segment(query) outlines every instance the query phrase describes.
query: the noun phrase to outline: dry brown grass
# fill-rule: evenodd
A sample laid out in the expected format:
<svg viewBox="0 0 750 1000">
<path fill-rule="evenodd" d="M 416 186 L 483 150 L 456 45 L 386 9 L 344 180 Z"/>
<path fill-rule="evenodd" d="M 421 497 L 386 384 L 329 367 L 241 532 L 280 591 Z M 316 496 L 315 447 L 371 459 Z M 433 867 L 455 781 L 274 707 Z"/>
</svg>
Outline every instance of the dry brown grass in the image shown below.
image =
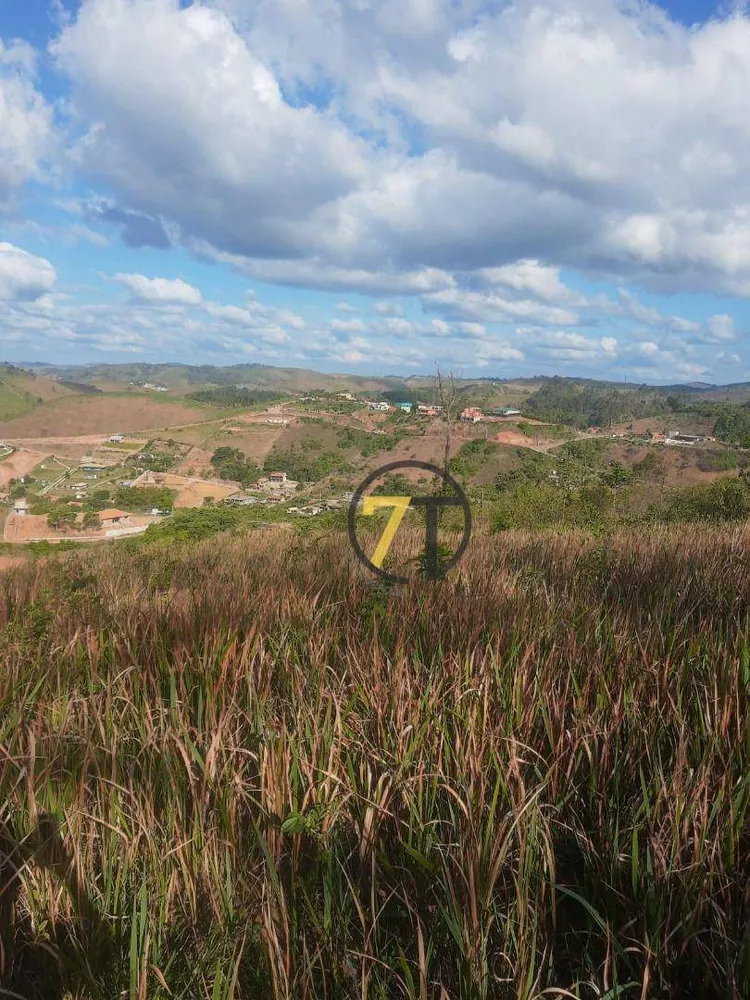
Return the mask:
<svg viewBox="0 0 750 1000">
<path fill-rule="evenodd" d="M 0 435 L 11 439 L 27 437 L 41 438 L 140 431 L 196 422 L 216 416 L 214 411 L 142 396 L 92 396 L 74 396 L 40 406 L 28 414 L 0 424 Z"/>
<path fill-rule="evenodd" d="M 373 582 L 353 559 L 343 536 L 271 531 L 204 542 L 190 547 L 127 545 L 14 570 L 0 578 L 0 795 L 6 871 L 17 889 L 15 934 L 6 920 L 0 931 L 17 949 L 5 980 L 31 997 L 57 976 L 79 997 L 331 998 L 485 1000 L 560 996 L 740 1000 L 750 994 L 747 884 L 750 877 L 749 561 L 747 528 L 637 531 L 600 542 L 575 533 L 557 537 L 477 534 L 466 557 L 448 581 L 390 590 Z M 62 974 L 50 956 L 66 956 Z"/>
</svg>

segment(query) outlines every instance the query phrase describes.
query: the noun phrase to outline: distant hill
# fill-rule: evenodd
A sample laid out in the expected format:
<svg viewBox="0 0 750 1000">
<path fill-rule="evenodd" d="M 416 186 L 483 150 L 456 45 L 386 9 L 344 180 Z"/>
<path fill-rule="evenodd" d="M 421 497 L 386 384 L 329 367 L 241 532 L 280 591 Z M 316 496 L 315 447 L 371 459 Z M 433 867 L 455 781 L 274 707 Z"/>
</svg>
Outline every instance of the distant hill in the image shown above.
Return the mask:
<svg viewBox="0 0 750 1000">
<path fill-rule="evenodd" d="M 399 391 L 415 392 L 434 390 L 434 374 L 364 376 L 345 373 L 324 374 L 311 369 L 250 363 L 221 366 L 174 363 L 153 364 L 135 363 L 60 366 L 39 362 L 30 362 L 22 366 L 7 366 L 17 373 L 25 373 L 30 378 L 36 373 L 64 384 L 76 383 L 80 386 L 106 382 L 164 385 L 174 391 L 188 393 L 200 388 L 220 388 L 230 386 L 261 390 L 278 390 L 283 392 L 346 391 L 357 393 L 376 393 Z M 519 401 L 546 385 L 587 387 L 601 391 L 614 390 L 624 393 L 638 392 L 659 395 L 685 395 L 709 401 L 742 402 L 750 398 L 750 381 L 721 385 L 703 382 L 657 385 L 647 385 L 619 380 L 601 380 L 540 374 L 532 377 L 504 378 L 485 376 L 456 380 L 461 397 L 492 405 Z"/>
</svg>

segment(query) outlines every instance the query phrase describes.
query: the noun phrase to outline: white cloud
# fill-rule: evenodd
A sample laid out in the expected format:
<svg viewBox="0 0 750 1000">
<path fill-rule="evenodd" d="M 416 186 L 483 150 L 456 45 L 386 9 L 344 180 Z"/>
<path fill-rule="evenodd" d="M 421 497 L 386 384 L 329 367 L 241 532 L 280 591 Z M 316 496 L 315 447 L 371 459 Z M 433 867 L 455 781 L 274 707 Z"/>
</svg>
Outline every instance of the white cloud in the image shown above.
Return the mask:
<svg viewBox="0 0 750 1000">
<path fill-rule="evenodd" d="M 486 293 L 467 291 L 454 288 L 424 295 L 422 301 L 429 308 L 437 308 L 450 317 L 487 322 L 504 322 L 522 319 L 554 324 L 571 325 L 577 323 L 579 318 L 576 312 L 556 306 L 551 306 L 533 299 L 519 299 L 507 298 L 495 293 Z"/>
<path fill-rule="evenodd" d="M 202 300 L 201 292 L 181 279 L 150 278 L 137 274 L 116 274 L 114 279 L 129 288 L 135 298 L 143 302 L 158 303 L 179 303 L 189 305 L 199 305 Z"/>
<path fill-rule="evenodd" d="M 35 300 L 52 289 L 56 280 L 55 268 L 46 259 L 35 256 L 9 243 L 4 242 L 0 244 L 0 300 Z"/>
<path fill-rule="evenodd" d="M 660 353 L 660 349 L 658 345 L 652 341 L 646 341 L 638 345 L 638 349 L 641 354 L 647 357 L 652 357 Z"/>
<path fill-rule="evenodd" d="M 520 260 L 514 263 L 494 268 L 481 268 L 478 273 L 488 284 L 499 284 L 518 292 L 527 293 L 546 302 L 565 303 L 572 305 L 586 305 L 585 298 L 575 293 L 560 280 L 560 268 L 542 264 L 539 260 Z"/>
<path fill-rule="evenodd" d="M 353 332 L 361 332 L 365 330 L 365 327 L 362 321 L 358 319 L 346 320 L 342 320 L 334 319 L 330 325 L 332 331 L 348 333 Z"/>
<path fill-rule="evenodd" d="M 26 43 L 16 42 L 6 46 L 0 38 L 0 209 L 7 204 L 14 192 L 28 181 L 41 178 L 41 161 L 52 151 L 54 139 L 53 115 L 51 107 L 37 88 L 34 51 Z"/>
<path fill-rule="evenodd" d="M 710 338 L 715 341 L 731 341 L 736 339 L 733 320 L 731 316 L 724 314 L 718 314 L 710 317 L 706 324 Z"/>
<path fill-rule="evenodd" d="M 318 207 L 353 188 L 365 175 L 364 144 L 333 119 L 307 107 L 294 108 L 284 101 L 278 81 L 259 55 L 252 51 L 224 14 L 205 5 L 182 7 L 177 0 L 84 0 L 76 21 L 66 28 L 51 49 L 71 81 L 75 105 L 93 124 L 76 148 L 78 167 L 108 180 L 136 210 L 170 218 L 190 234 L 231 251 L 268 256 L 298 239 L 290 228 Z"/>
<path fill-rule="evenodd" d="M 560 268 L 576 268 L 640 281 L 652 287 L 727 290 L 750 295 L 750 123 L 745 110 L 750 81 L 750 18 L 742 15 L 713 20 L 689 30 L 652 4 L 623 5 L 613 0 L 546 0 L 487 6 L 479 0 L 385 0 L 351 3 L 329 0 L 219 0 L 186 6 L 177 0 L 83 0 L 76 18 L 65 25 L 52 51 L 71 81 L 73 119 L 84 128 L 72 160 L 88 178 L 103 179 L 119 200 L 106 210 L 134 241 L 176 239 L 241 266 L 260 280 L 388 294 L 422 294 L 459 285 L 466 274 L 523 299 L 576 309 L 584 303 L 560 281 Z M 310 102 L 310 91 L 333 95 L 324 110 Z"/>
</svg>

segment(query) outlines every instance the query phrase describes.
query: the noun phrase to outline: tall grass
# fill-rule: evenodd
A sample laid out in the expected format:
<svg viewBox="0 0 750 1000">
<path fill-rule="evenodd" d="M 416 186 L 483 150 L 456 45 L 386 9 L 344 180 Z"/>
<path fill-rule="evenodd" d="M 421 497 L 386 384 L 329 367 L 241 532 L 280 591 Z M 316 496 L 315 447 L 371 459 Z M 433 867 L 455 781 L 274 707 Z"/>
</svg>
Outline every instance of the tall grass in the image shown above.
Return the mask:
<svg viewBox="0 0 750 1000">
<path fill-rule="evenodd" d="M 12 571 L 0 579 L 0 962 L 3 986 L 24 997 L 341 998 L 439 1000 L 542 997 L 737 998 L 750 996 L 750 726 L 748 722 L 750 580 L 747 531 L 683 528 L 595 540 L 582 536 L 476 535 L 463 561 L 444 582 L 391 588 L 366 576 L 341 534 L 300 537 L 277 530 L 177 547 L 78 553 Z"/>
</svg>

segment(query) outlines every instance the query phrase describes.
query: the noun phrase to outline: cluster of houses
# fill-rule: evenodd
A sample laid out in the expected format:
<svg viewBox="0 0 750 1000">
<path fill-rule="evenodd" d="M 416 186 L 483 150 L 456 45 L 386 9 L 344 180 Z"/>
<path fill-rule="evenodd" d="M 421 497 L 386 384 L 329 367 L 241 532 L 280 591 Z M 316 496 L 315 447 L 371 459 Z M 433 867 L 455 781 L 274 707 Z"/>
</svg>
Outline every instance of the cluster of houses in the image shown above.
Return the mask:
<svg viewBox="0 0 750 1000">
<path fill-rule="evenodd" d="M 476 423 L 488 417 L 505 417 L 519 415 L 521 411 L 510 407 L 491 409 L 485 413 L 477 407 L 467 407 L 459 414 L 459 419 L 464 422 Z M 410 414 L 414 411 L 415 404 L 407 401 L 397 403 L 395 406 L 383 401 L 369 401 L 365 404 L 372 410 L 386 412 L 397 409 Z M 431 417 L 439 416 L 443 409 L 441 405 L 416 403 L 416 415 Z"/>
<path fill-rule="evenodd" d="M 383 400 L 356 400 L 351 392 L 338 392 L 336 398 L 344 401 L 355 402 L 360 402 L 368 408 L 376 412 L 389 412 L 400 411 L 411 414 L 416 411 L 417 416 L 436 417 L 441 414 L 443 407 L 435 404 L 419 403 L 404 401 L 393 403 Z M 459 414 L 459 419 L 465 422 L 475 423 L 487 418 L 516 416 L 520 415 L 521 410 L 510 407 L 501 407 L 487 410 L 486 413 L 476 407 L 467 407 Z M 310 396 L 300 397 L 300 402 L 316 401 L 317 397 Z M 268 423 L 280 423 L 279 419 L 269 419 Z"/>
<path fill-rule="evenodd" d="M 284 471 L 272 471 L 265 477 L 261 479 L 246 490 L 235 493 L 226 498 L 224 502 L 235 505 L 248 506 L 257 503 L 276 503 L 284 501 L 294 494 L 298 486 L 298 482 L 290 479 Z"/>
<path fill-rule="evenodd" d="M 149 382 L 145 382 L 141 383 L 140 382 L 130 381 L 128 384 L 131 386 L 136 386 L 140 388 L 156 391 L 163 392 L 169 391 L 168 387 L 163 386 L 154 384 Z"/>
</svg>

